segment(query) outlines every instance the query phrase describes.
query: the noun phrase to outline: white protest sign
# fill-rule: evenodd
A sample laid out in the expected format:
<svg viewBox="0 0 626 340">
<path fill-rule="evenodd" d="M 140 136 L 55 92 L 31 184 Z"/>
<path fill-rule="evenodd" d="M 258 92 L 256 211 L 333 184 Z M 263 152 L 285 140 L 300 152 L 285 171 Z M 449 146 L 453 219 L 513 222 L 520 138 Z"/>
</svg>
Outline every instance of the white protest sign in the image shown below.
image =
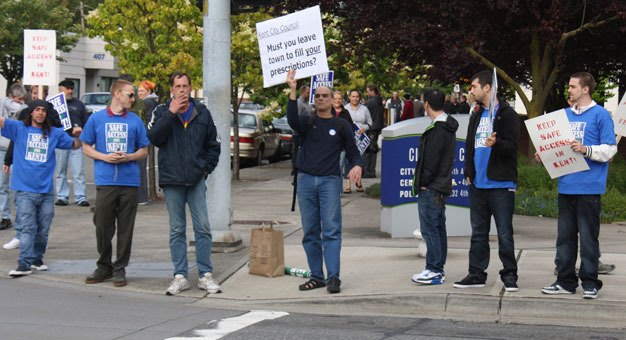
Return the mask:
<svg viewBox="0 0 626 340">
<path fill-rule="evenodd" d="M 626 136 L 626 94 L 624 94 L 613 116 L 614 126 L 614 131 L 616 135 L 621 136 Z"/>
<path fill-rule="evenodd" d="M 63 129 L 66 130 L 72 128 L 72 125 L 66 100 L 65 95 L 62 91 L 60 93 L 54 96 L 49 98 L 47 101 L 53 105 L 55 110 L 58 112 L 62 125 Z"/>
<path fill-rule="evenodd" d="M 361 155 L 363 155 L 369 146 L 371 142 L 370 138 L 364 133 L 360 134 L 358 133 L 359 127 L 353 124 L 353 128 L 355 133 L 355 143 Z"/>
<path fill-rule="evenodd" d="M 24 30 L 23 84 L 28 85 L 50 85 L 56 83 L 56 32 L 53 30 Z"/>
<path fill-rule="evenodd" d="M 273 19 L 257 23 L 256 25 L 264 83 L 264 87 L 285 83 L 287 72 L 291 69 L 297 70 L 295 78 L 300 79 L 322 73 L 328 72 L 328 66 L 319 5 L 304 10 Z"/>
<path fill-rule="evenodd" d="M 582 154 L 575 152 L 571 149 L 570 142 L 575 139 L 570 126 L 565 110 L 561 109 L 532 119 L 526 120 L 525 123 L 531 139 L 540 157 L 542 162 L 552 179 L 565 175 L 581 171 L 588 170 L 589 168 Z"/>
</svg>

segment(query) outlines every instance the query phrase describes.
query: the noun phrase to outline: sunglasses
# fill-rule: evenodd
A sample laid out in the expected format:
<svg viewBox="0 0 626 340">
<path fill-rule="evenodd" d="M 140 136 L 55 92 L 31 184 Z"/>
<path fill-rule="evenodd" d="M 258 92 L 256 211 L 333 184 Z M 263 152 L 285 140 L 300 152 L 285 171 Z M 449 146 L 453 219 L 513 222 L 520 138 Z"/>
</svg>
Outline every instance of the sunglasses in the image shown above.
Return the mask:
<svg viewBox="0 0 626 340">
<path fill-rule="evenodd" d="M 329 98 L 330 96 L 330 94 L 325 93 L 321 94 L 317 94 L 317 92 L 314 96 L 315 99 L 316 97 L 316 99 L 321 97 L 324 98 Z"/>
<path fill-rule="evenodd" d="M 119 90 L 121 91 L 118 91 L 128 96 L 128 98 L 132 99 L 136 96 L 135 95 L 134 93 L 131 93 Z"/>
</svg>

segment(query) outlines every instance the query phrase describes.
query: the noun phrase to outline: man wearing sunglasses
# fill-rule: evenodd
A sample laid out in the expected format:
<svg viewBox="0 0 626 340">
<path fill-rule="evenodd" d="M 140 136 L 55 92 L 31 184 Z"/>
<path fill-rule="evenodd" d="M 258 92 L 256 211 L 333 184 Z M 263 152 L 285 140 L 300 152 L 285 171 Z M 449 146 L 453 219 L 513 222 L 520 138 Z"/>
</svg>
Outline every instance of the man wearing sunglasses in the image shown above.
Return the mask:
<svg viewBox="0 0 626 340">
<path fill-rule="evenodd" d="M 339 293 L 341 282 L 339 277 L 342 230 L 341 204 L 342 178 L 339 165 L 340 153 L 345 149 L 346 157 L 353 166 L 348 175 L 351 181 L 360 182 L 363 163 L 356 145 L 351 127 L 347 121 L 334 116 L 331 110 L 332 92 L 328 87 L 323 86 L 316 89 L 315 97 L 315 110 L 311 116 L 298 114 L 296 99 L 296 89 L 295 70 L 289 70 L 287 78 L 290 91 L 287 113 L 289 125 L 301 135 L 302 145 L 296 161 L 296 167 L 298 172 L 297 183 L 297 196 L 301 214 L 302 227 L 304 234 L 302 243 L 311 273 L 311 279 L 298 287 L 302 291 L 326 287 L 329 293 Z M 324 275 L 323 266 L 325 262 L 327 275 Z"/>
<path fill-rule="evenodd" d="M 140 184 L 140 175 L 138 161 L 147 157 L 147 148 L 149 143 L 145 127 L 140 117 L 134 113 L 129 111 L 135 99 L 133 83 L 123 80 L 116 80 L 111 87 L 111 103 L 107 108 L 96 112 L 89 118 L 80 136 L 84 154 L 94 160 L 94 170 L 97 193 L 93 220 L 96 227 L 96 235 L 97 247 L 100 257 L 97 262 L 97 268 L 92 275 L 86 278 L 85 283 L 90 284 L 99 283 L 112 278 L 114 287 L 121 287 L 127 284 L 125 269 L 129 263 L 137 205 L 137 189 Z M 117 259 L 112 263 L 112 239 L 117 230 Z"/>
</svg>

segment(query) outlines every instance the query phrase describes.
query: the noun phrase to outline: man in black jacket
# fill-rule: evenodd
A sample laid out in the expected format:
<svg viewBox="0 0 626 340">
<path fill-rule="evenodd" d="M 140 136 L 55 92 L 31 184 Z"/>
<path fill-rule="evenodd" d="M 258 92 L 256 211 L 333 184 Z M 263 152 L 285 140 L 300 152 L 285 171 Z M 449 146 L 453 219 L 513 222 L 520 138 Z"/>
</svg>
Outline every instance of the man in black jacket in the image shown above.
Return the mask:
<svg viewBox="0 0 626 340">
<path fill-rule="evenodd" d="M 159 184 L 163 189 L 165 195 L 169 217 L 170 231 L 170 248 L 174 270 L 174 279 L 166 291 L 166 295 L 175 295 L 189 288 L 186 236 L 186 222 L 185 205 L 188 205 L 191 214 L 196 244 L 196 261 L 199 273 L 198 287 L 210 293 L 218 293 L 222 290 L 212 277 L 211 249 L 212 239 L 208 217 L 205 179 L 214 169 L 218 163 L 220 152 L 220 143 L 217 138 L 217 131 L 210 113 L 206 107 L 198 101 L 190 99 L 191 85 L 189 76 L 183 73 L 177 72 L 170 77 L 170 94 L 172 99 L 156 108 L 149 126 L 149 139 L 154 146 L 159 148 L 158 158 L 159 172 Z"/>
<path fill-rule="evenodd" d="M 470 117 L 466 142 L 466 152 L 465 175 L 470 185 L 470 215 L 472 230 L 471 242 L 469 254 L 469 274 L 461 281 L 455 282 L 454 288 L 484 287 L 487 276 L 486 270 L 490 259 L 489 241 L 490 222 L 493 215 L 495 222 L 498 236 L 499 256 L 504 268 L 499 273 L 506 291 L 511 292 L 517 291 L 517 265 L 515 256 L 512 219 L 517 181 L 517 149 L 520 123 L 517 113 L 506 102 L 496 98 L 491 104 L 492 86 L 492 72 L 483 70 L 472 77 L 471 92 L 477 102 L 482 104 Z M 489 110 L 489 105 L 493 105 L 493 110 Z"/>
<path fill-rule="evenodd" d="M 384 126 L 384 108 L 380 94 L 377 86 L 370 84 L 367 88 L 368 99 L 364 105 L 368 108 L 372 119 L 372 125 L 368 131 L 368 135 L 372 144 L 377 144 L 379 135 Z M 376 178 L 376 166 L 378 147 L 375 147 L 370 147 L 364 155 L 364 171 L 363 178 Z"/>
<path fill-rule="evenodd" d="M 454 163 L 456 140 L 456 132 L 459 125 L 457 121 L 443 111 L 445 96 L 442 92 L 436 89 L 431 89 L 424 93 L 424 106 L 428 117 L 432 119 L 432 123 L 426 128 L 420 140 L 419 155 L 413 179 L 413 193 L 417 197 L 421 235 L 426 243 L 427 249 L 425 270 L 420 274 L 416 274 L 411 278 L 413 282 L 423 284 L 436 285 L 444 282 L 444 267 L 447 255 L 447 240 L 445 208 L 445 198 L 450 195 L 452 184 L 452 168 Z"/>
</svg>

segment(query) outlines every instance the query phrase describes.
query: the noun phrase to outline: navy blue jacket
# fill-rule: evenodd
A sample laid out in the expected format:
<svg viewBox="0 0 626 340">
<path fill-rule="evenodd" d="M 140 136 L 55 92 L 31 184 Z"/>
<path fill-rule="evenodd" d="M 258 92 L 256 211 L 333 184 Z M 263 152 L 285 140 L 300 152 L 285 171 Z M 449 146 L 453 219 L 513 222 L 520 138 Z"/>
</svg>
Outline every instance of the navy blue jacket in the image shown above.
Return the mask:
<svg viewBox="0 0 626 340">
<path fill-rule="evenodd" d="M 184 127 L 182 119 L 179 114 L 175 114 L 169 111 L 170 100 L 164 104 L 159 105 L 155 110 L 152 119 L 148 125 L 149 131 L 148 136 L 151 143 L 158 148 L 159 186 L 196 186 L 200 180 L 204 180 L 214 169 L 218 162 L 221 149 L 220 143 L 217 139 L 217 130 L 209 110 L 199 102 L 193 99 L 194 107 L 187 129 Z"/>
</svg>

